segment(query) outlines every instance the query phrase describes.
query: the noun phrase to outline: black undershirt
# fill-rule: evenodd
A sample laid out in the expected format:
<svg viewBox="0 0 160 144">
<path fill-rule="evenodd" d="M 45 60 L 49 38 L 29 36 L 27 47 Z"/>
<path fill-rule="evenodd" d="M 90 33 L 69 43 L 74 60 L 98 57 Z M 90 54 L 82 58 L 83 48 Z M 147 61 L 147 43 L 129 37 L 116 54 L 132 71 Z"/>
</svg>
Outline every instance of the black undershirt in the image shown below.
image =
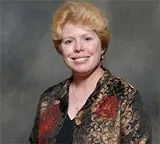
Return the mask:
<svg viewBox="0 0 160 144">
<path fill-rule="evenodd" d="M 74 123 L 74 119 L 72 120 L 70 119 L 68 115 L 67 115 L 66 119 L 58 135 L 56 139 L 56 144 L 72 144 L 73 138 L 73 131 Z"/>
</svg>

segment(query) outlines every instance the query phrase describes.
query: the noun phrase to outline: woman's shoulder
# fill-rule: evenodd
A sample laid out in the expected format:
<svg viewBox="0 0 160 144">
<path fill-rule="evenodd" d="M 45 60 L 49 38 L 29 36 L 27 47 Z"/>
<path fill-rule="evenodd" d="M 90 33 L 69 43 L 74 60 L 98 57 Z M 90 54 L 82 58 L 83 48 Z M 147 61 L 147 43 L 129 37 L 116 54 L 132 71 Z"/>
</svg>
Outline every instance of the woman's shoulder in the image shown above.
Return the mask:
<svg viewBox="0 0 160 144">
<path fill-rule="evenodd" d="M 65 80 L 60 82 L 47 88 L 42 94 L 40 99 L 43 100 L 41 99 L 45 100 L 43 99 L 49 99 L 53 98 L 54 99 L 58 99 L 58 98 L 63 96 L 61 95 L 64 95 L 67 90 L 67 86 L 69 82 L 69 79 L 67 79 Z"/>
<path fill-rule="evenodd" d="M 68 80 L 67 78 L 66 80 L 64 80 L 58 83 L 47 88 L 44 92 L 45 93 L 49 92 L 52 93 L 57 91 L 64 87 Z"/>
<path fill-rule="evenodd" d="M 137 93 L 138 93 L 138 91 L 133 85 L 122 78 L 115 75 L 111 73 L 109 77 L 108 83 L 109 87 L 109 89 L 110 89 L 112 93 L 116 94 L 119 98 L 123 98 L 132 97 Z"/>
</svg>

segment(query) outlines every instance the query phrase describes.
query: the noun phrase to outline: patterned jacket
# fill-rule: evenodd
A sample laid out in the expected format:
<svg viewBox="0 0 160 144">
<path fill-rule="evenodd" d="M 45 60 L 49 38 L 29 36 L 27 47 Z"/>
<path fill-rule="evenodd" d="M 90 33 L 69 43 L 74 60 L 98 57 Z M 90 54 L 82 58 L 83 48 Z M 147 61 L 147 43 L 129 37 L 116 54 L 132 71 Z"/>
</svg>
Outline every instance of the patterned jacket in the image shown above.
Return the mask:
<svg viewBox="0 0 160 144">
<path fill-rule="evenodd" d="M 105 68 L 105 72 L 98 82 L 95 90 L 90 96 L 85 104 L 75 117 L 75 123 L 73 135 L 73 144 L 151 144 L 151 129 L 150 122 L 146 114 L 145 108 L 141 102 L 139 94 L 137 90 L 128 83 L 112 74 Z M 67 115 L 68 101 L 68 97 L 69 87 L 72 77 L 58 84 L 47 89 L 41 96 L 38 106 L 37 110 L 34 124 L 29 140 L 31 144 L 54 144 L 56 141 L 56 137 L 62 127 L 64 122 Z"/>
</svg>

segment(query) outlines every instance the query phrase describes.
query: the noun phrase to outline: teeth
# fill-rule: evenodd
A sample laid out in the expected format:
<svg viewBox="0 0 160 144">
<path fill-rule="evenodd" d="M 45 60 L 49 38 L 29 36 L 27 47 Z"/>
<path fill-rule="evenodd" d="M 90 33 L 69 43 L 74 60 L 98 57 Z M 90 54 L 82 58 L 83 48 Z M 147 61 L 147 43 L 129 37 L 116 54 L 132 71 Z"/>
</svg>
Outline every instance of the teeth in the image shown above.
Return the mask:
<svg viewBox="0 0 160 144">
<path fill-rule="evenodd" d="M 85 57 L 83 58 L 75 58 L 74 60 L 79 62 L 84 61 L 88 59 L 89 58 Z"/>
</svg>

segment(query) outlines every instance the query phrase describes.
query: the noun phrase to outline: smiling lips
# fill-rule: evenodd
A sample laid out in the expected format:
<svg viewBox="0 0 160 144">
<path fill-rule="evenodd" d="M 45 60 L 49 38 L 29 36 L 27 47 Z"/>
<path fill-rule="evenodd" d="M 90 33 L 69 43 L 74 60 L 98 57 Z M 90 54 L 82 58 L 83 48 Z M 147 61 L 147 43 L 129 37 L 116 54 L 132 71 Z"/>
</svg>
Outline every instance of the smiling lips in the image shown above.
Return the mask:
<svg viewBox="0 0 160 144">
<path fill-rule="evenodd" d="M 72 59 L 77 62 L 86 62 L 84 61 L 88 60 L 89 56 L 83 56 L 79 57 L 73 57 Z"/>
</svg>

